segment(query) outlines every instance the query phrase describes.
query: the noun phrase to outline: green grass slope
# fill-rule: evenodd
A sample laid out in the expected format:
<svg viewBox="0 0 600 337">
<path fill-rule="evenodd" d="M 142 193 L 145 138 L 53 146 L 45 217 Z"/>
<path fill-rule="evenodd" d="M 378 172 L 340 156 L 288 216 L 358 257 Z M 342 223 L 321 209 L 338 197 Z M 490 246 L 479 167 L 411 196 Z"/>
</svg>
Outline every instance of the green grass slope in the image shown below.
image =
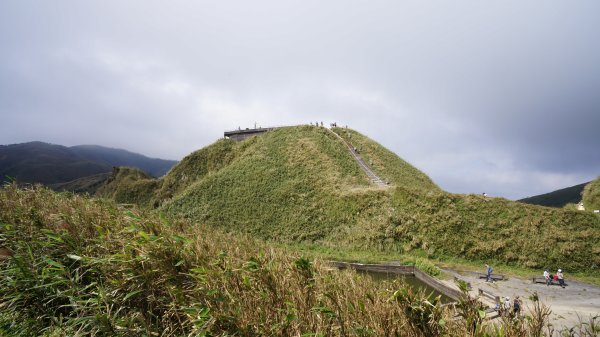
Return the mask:
<svg viewBox="0 0 600 337">
<path fill-rule="evenodd" d="M 203 169 L 198 170 L 198 179 L 163 206 L 169 214 L 186 217 L 199 221 L 224 226 L 228 229 L 256 234 L 262 237 L 286 241 L 320 240 L 343 227 L 353 226 L 356 222 L 365 221 L 370 217 L 370 210 L 379 209 L 380 200 L 388 198 L 388 194 L 372 187 L 368 179 L 345 150 L 344 144 L 326 129 L 313 127 L 296 127 L 275 130 L 259 137 L 255 137 L 240 143 L 224 140 L 217 143 L 213 151 L 231 154 L 220 158 L 228 164 L 206 175 Z M 209 157 L 211 151 L 205 150 L 192 158 Z M 181 165 L 188 165 L 184 159 Z M 177 172 L 178 166 L 172 171 Z M 219 168 L 220 161 L 215 166 Z"/>
<path fill-rule="evenodd" d="M 600 210 L 600 176 L 598 178 L 586 185 L 582 194 L 583 196 L 583 201 L 585 209 L 590 211 L 595 210 Z"/>
<path fill-rule="evenodd" d="M 345 128 L 333 128 L 332 130 L 342 137 L 344 140 L 355 147 L 364 160 L 375 173 L 381 178 L 388 181 L 396 186 L 400 186 L 406 189 L 418 192 L 431 191 L 441 191 L 427 175 L 417 169 L 394 153 L 367 137 L 354 130 Z"/>
<path fill-rule="evenodd" d="M 143 171 L 135 168 L 121 167 L 115 167 L 110 177 L 96 191 L 96 195 L 107 197 L 119 203 L 133 203 L 141 205 L 150 205 L 154 192 L 160 184 L 158 180 L 154 179 Z"/>
<path fill-rule="evenodd" d="M 584 183 L 577 185 L 573 186 L 551 192 L 522 199 L 518 200 L 520 202 L 537 205 L 552 207 L 563 207 L 569 204 L 574 204 L 579 203 L 582 199 L 583 188 L 589 183 Z"/>
<path fill-rule="evenodd" d="M 404 242 L 404 251 L 417 249 L 422 251 L 431 257 L 453 256 L 475 261 L 493 261 L 500 263 L 537 269 L 546 267 L 553 269 L 560 268 L 570 271 L 582 271 L 600 274 L 600 218 L 586 212 L 529 205 L 511 201 L 501 198 L 487 198 L 477 195 L 460 195 L 445 193 L 423 197 L 397 188 L 394 195 L 394 204 L 398 211 L 387 228 L 381 228 L 378 233 L 391 233 L 384 238 L 394 237 L 394 242 Z"/>
<path fill-rule="evenodd" d="M 222 139 L 209 146 L 194 152 L 187 156 L 177 165 L 173 167 L 169 173 L 161 181 L 161 185 L 155 196 L 156 200 L 161 203 L 181 193 L 188 187 L 195 182 L 202 179 L 207 175 L 218 171 L 227 165 L 242 153 L 249 143 L 237 143 L 231 140 L 226 139 Z"/>
<path fill-rule="evenodd" d="M 134 202 L 158 208 L 170 217 L 183 218 L 236 232 L 248 233 L 261 238 L 283 242 L 300 242 L 353 249 L 387 251 L 426 255 L 430 257 L 454 257 L 534 268 L 562 268 L 569 271 L 597 272 L 600 265 L 600 218 L 591 213 L 529 205 L 500 198 L 486 198 L 474 195 L 453 195 L 440 190 L 427 176 L 384 148 L 353 130 L 339 129 L 334 130 L 354 145 L 377 174 L 391 182 L 389 188 L 379 188 L 372 184 L 349 153 L 345 143 L 329 130 L 316 127 L 303 126 L 278 129 L 242 142 L 221 140 L 186 157 L 164 177 L 158 180 L 132 175 L 117 175 L 103 193 L 125 203 Z"/>
</svg>

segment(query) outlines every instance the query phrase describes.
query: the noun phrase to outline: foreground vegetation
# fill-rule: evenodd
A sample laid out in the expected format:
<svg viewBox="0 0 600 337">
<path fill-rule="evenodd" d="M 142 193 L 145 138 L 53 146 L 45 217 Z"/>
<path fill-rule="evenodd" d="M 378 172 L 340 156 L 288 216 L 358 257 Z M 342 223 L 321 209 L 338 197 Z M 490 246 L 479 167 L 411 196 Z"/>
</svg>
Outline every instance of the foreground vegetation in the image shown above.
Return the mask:
<svg viewBox="0 0 600 337">
<path fill-rule="evenodd" d="M 465 298 L 453 313 L 441 305 L 438 300 L 418 293 L 397 283 L 375 283 L 350 271 L 330 271 L 318 260 L 311 260 L 281 248 L 276 249 L 255 240 L 180 221 L 169 222 L 159 215 L 134 208 L 122 208 L 110 202 L 66 194 L 58 194 L 45 189 L 20 190 L 12 185 L 0 189 L 0 242 L 3 257 L 0 261 L 0 334 L 11 336 L 272 336 L 541 336 L 548 332 L 546 308 L 537 302 L 538 310 L 529 318 L 503 320 L 495 325 L 483 324 L 478 303 Z M 578 329 L 593 331 L 583 324 Z"/>
</svg>

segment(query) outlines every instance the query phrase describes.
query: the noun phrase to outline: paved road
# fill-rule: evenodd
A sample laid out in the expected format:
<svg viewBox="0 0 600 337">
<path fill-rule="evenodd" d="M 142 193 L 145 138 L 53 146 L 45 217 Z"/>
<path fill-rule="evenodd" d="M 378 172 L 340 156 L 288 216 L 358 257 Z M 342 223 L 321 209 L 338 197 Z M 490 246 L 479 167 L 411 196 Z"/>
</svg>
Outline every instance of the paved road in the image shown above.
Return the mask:
<svg viewBox="0 0 600 337">
<path fill-rule="evenodd" d="M 477 273 L 469 272 L 460 272 L 445 270 L 445 272 L 471 283 L 473 289 L 471 293 L 476 297 L 479 287 L 498 296 L 504 297 L 508 296 L 512 299 L 518 295 L 523 300 L 525 309 L 532 304 L 529 298 L 536 291 L 541 301 L 552 309 L 551 322 L 556 328 L 571 327 L 579 323 L 579 316 L 585 321 L 591 316 L 595 316 L 600 315 L 600 287 L 573 281 L 568 279 L 568 274 L 565 275 L 565 279 L 568 286 L 564 289 L 559 286 L 548 286 L 544 284 L 533 284 L 531 279 L 520 279 L 512 277 L 505 281 L 497 281 L 493 283 L 488 283 L 483 279 L 479 279 Z M 448 283 L 454 283 L 450 281 L 444 281 Z"/>
</svg>

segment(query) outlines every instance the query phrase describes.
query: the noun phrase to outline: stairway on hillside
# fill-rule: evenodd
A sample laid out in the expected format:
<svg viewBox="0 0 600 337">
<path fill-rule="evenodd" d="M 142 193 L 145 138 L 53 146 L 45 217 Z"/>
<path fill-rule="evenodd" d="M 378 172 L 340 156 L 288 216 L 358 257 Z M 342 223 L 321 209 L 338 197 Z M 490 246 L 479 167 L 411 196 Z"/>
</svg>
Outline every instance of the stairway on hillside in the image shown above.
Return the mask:
<svg viewBox="0 0 600 337">
<path fill-rule="evenodd" d="M 383 187 L 387 187 L 390 185 L 384 181 L 373 172 L 368 166 L 357 152 L 354 147 L 350 144 L 334 131 L 330 129 L 327 129 L 331 132 L 345 144 L 356 162 L 358 163 L 361 168 L 367 175 L 372 182 L 378 186 Z"/>
</svg>

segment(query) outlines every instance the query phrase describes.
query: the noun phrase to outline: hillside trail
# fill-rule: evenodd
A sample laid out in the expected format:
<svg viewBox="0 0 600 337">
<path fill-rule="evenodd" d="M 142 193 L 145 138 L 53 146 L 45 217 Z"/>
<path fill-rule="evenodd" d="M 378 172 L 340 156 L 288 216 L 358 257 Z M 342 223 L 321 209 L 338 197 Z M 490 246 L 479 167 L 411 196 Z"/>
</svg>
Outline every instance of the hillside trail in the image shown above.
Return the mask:
<svg viewBox="0 0 600 337">
<path fill-rule="evenodd" d="M 374 173 L 364 161 L 353 146 L 345 140 L 342 137 L 332 130 L 328 128 L 325 128 L 328 130 L 346 145 L 349 151 L 353 158 L 358 164 L 360 168 L 364 171 L 371 181 L 373 183 L 379 187 L 387 188 L 391 186 Z"/>
<path fill-rule="evenodd" d="M 534 284 L 531 279 L 524 279 L 513 277 L 503 280 L 489 283 L 479 277 L 479 273 L 462 271 L 445 270 L 445 273 L 459 278 L 470 283 L 472 287 L 470 293 L 473 297 L 478 295 L 478 289 L 482 289 L 488 292 L 503 298 L 509 296 L 511 301 L 518 295 L 522 300 L 526 311 L 530 310 L 533 302 L 528 298 L 536 292 L 539 297 L 540 301 L 549 306 L 552 311 L 550 320 L 556 330 L 572 327 L 579 323 L 579 320 L 587 321 L 588 317 L 600 315 L 600 287 L 572 280 L 566 280 L 568 285 L 565 289 L 556 285 L 548 286 L 544 284 Z M 443 280 L 449 287 L 456 287 L 454 281 Z M 493 306 L 492 300 L 483 299 L 486 304 Z"/>
</svg>

